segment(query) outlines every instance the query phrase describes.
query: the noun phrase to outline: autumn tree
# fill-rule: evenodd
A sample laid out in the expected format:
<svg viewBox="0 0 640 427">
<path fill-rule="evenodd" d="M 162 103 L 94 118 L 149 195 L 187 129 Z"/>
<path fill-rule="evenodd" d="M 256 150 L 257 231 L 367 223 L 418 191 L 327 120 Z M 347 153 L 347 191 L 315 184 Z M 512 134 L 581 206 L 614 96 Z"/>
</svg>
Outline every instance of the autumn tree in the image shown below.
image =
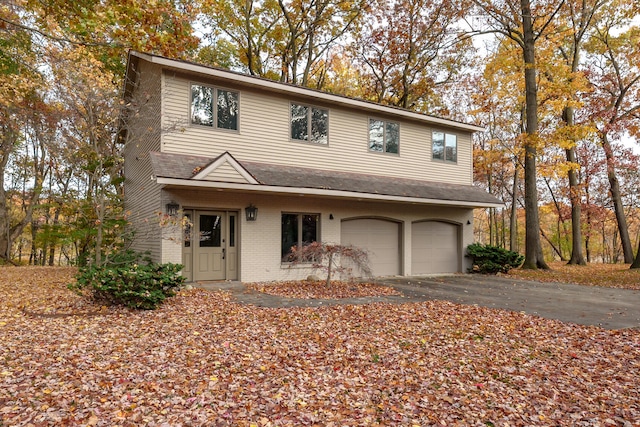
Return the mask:
<svg viewBox="0 0 640 427">
<path fill-rule="evenodd" d="M 568 29 L 558 41 L 558 50 L 560 58 L 568 65 L 567 87 L 571 87 L 576 80 L 582 78 L 580 73 L 583 45 L 594 26 L 597 16 L 605 1 L 600 0 L 576 1 L 566 1 L 561 15 L 562 21 L 560 25 L 564 26 Z M 572 242 L 571 257 L 568 264 L 585 265 L 586 261 L 582 251 L 581 198 L 581 190 L 578 178 L 578 167 L 576 152 L 576 139 L 580 130 L 575 128 L 575 111 L 578 93 L 574 92 L 569 99 L 569 103 L 563 108 L 562 119 L 564 123 L 565 139 L 568 143 L 565 148 L 566 160 L 569 165 L 567 172 L 571 205 Z"/>
<path fill-rule="evenodd" d="M 625 263 L 633 263 L 632 268 L 640 267 L 640 260 L 634 260 L 633 251 L 622 199 L 622 192 L 616 170 L 617 160 L 611 141 L 620 137 L 626 132 L 635 137 L 640 136 L 640 70 L 637 65 L 640 54 L 640 28 L 636 26 L 629 26 L 633 11 L 624 8 L 614 9 L 615 3 L 608 8 L 588 46 L 589 78 L 593 88 L 587 99 L 591 119 L 597 129 L 600 144 L 605 154 L 607 162 L 607 175 L 610 186 L 610 191 L 623 248 Z M 627 29 L 617 34 L 618 30 L 626 27 Z"/>
<path fill-rule="evenodd" d="M 47 149 L 46 144 L 51 134 L 52 125 L 48 115 L 51 111 L 44 100 L 44 78 L 38 71 L 38 57 L 33 47 L 32 34 L 22 28 L 7 24 L 8 21 L 20 19 L 21 9 L 12 3 L 1 3 L 0 8 L 0 48 L 0 118 L 0 258 L 11 262 L 12 244 L 32 220 L 33 213 L 38 203 L 47 171 Z M 14 178 L 22 175 L 22 194 L 16 191 Z M 12 214 L 12 206 L 18 203 L 21 207 L 19 216 Z M 24 166 L 23 170 L 19 171 L 20 166 Z M 19 164 L 15 163 L 20 158 Z"/>
<path fill-rule="evenodd" d="M 536 164 L 539 138 L 538 131 L 538 92 L 536 54 L 536 42 L 546 35 L 563 2 L 538 3 L 532 8 L 530 0 L 520 0 L 519 4 L 499 0 L 495 1 L 487 0 L 474 0 L 474 4 L 482 14 L 487 28 L 476 30 L 477 34 L 488 31 L 510 39 L 520 48 L 524 65 L 526 131 L 524 163 L 525 203 L 526 224 L 525 259 L 523 268 L 535 269 L 548 267 L 543 258 L 540 240 L 537 188 L 537 168 Z"/>
<path fill-rule="evenodd" d="M 315 66 L 333 46 L 357 25 L 368 3 L 363 0 L 354 1 L 336 0 L 266 0 L 262 1 L 228 0 L 202 0 L 204 20 L 210 32 L 206 36 L 213 45 L 227 46 L 225 38 L 230 39 L 236 46 L 235 51 L 244 67 L 250 74 L 262 76 L 284 82 L 308 86 Z M 233 61 L 228 55 L 225 60 L 229 63 Z M 233 50 L 228 49 L 229 56 L 233 54 Z"/>
<path fill-rule="evenodd" d="M 463 38 L 460 30 L 456 31 L 456 24 L 463 16 L 464 7 L 457 3 L 446 1 L 405 0 L 401 1 L 387 1 L 372 9 L 355 44 L 368 86 L 365 96 L 378 102 L 434 114 L 442 110 L 442 103 L 439 95 L 448 86 L 457 81 L 458 77 L 472 61 L 470 40 Z"/>
<path fill-rule="evenodd" d="M 503 39 L 489 49 L 484 60 L 484 68 L 469 90 L 473 90 L 473 101 L 474 107 L 471 111 L 472 116 L 487 129 L 485 133 L 476 136 L 474 155 L 474 176 L 479 183 L 485 182 L 489 191 L 499 196 L 509 207 L 508 233 L 509 248 L 515 252 L 519 247 L 518 234 L 518 218 L 517 211 L 522 207 L 521 173 L 523 166 L 523 136 L 525 132 L 525 103 L 521 56 L 516 46 L 507 39 Z M 495 213 L 490 210 L 490 221 L 495 224 L 489 230 L 497 233 Z"/>
<path fill-rule="evenodd" d="M 89 245 L 95 249 L 95 262 L 101 262 L 102 245 L 107 244 L 104 227 L 121 207 L 121 193 L 118 182 L 121 178 L 119 148 L 115 141 L 115 132 L 120 106 L 120 94 L 127 48 L 185 59 L 197 46 L 198 40 L 193 34 L 192 25 L 196 12 L 191 2 L 161 0 L 150 3 L 138 0 L 104 1 L 91 0 L 82 2 L 21 0 L 0 5 L 0 82 L 2 145 L 0 176 L 3 184 L 0 205 L 0 246 L 4 258 L 11 258 L 11 241 L 31 222 L 34 233 L 41 223 L 30 221 L 49 171 L 66 183 L 59 190 L 67 194 L 73 179 L 78 190 L 72 203 L 66 204 L 65 208 L 75 205 L 78 209 L 65 212 L 66 217 L 76 219 L 76 228 L 67 234 L 78 237 L 78 228 L 84 227 L 80 253 L 85 253 Z M 60 218 L 61 202 L 54 200 L 54 181 L 49 181 L 47 204 L 40 209 L 47 225 Z M 31 176 L 31 183 L 21 197 L 5 191 L 7 169 L 20 176 Z M 57 128 L 54 120 L 44 118 L 43 113 L 55 111 L 45 106 L 49 103 L 65 110 L 64 126 Z M 56 149 L 56 157 L 42 158 L 53 147 L 41 145 L 61 140 L 74 150 Z M 19 203 L 22 207 L 20 218 L 9 216 L 10 203 Z M 37 152 L 31 144 L 31 158 L 25 160 L 26 142 L 39 144 Z M 56 243 L 44 240 L 43 247 Z M 53 127 L 45 132 L 44 124 L 49 124 Z M 49 259 L 54 255 L 49 246 Z"/>
</svg>

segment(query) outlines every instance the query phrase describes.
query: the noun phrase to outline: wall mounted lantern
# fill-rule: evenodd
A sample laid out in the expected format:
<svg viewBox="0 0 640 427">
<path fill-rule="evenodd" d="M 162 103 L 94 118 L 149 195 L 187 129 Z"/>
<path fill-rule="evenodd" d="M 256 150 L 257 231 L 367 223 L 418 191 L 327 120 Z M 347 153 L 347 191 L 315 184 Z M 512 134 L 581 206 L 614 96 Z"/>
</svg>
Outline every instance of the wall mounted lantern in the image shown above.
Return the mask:
<svg viewBox="0 0 640 427">
<path fill-rule="evenodd" d="M 249 204 L 251 205 L 245 208 L 246 220 L 249 221 L 256 221 L 257 217 L 258 209 L 253 204 Z"/>
<path fill-rule="evenodd" d="M 170 216 L 177 216 L 179 209 L 179 204 L 172 202 L 167 204 L 166 205 L 166 214 Z"/>
</svg>

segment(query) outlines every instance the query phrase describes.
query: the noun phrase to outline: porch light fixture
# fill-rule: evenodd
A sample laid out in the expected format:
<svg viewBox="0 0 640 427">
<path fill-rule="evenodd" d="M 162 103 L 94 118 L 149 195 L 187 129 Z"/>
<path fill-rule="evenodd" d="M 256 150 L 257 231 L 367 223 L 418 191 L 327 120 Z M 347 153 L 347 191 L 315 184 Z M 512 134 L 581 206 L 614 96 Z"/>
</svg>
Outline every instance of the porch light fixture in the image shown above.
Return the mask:
<svg viewBox="0 0 640 427">
<path fill-rule="evenodd" d="M 177 216 L 178 212 L 180 206 L 176 203 L 173 202 L 166 204 L 166 214 L 170 216 Z"/>
<path fill-rule="evenodd" d="M 249 204 L 251 205 L 245 208 L 246 220 L 249 221 L 256 221 L 257 217 L 258 209 L 253 204 Z"/>
<path fill-rule="evenodd" d="M 469 219 L 467 222 L 467 225 L 471 225 L 471 221 Z"/>
</svg>

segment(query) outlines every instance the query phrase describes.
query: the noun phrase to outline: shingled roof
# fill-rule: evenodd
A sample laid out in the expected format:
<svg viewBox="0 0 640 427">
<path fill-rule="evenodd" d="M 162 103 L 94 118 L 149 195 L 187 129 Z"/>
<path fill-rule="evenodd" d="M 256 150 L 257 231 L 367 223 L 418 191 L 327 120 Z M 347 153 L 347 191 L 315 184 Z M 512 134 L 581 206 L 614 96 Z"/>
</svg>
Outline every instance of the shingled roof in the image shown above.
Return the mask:
<svg viewBox="0 0 640 427">
<path fill-rule="evenodd" d="M 501 201 L 482 189 L 474 186 L 425 181 L 374 175 L 332 171 L 255 162 L 237 162 L 253 176 L 260 186 L 292 188 L 299 189 L 304 193 L 304 189 L 328 190 L 385 196 L 438 200 L 490 206 L 502 205 Z M 177 180 L 192 180 L 198 173 L 217 160 L 221 156 L 213 158 L 166 153 L 150 152 L 154 176 L 157 178 L 167 178 Z M 189 185 L 186 181 L 183 185 Z"/>
</svg>

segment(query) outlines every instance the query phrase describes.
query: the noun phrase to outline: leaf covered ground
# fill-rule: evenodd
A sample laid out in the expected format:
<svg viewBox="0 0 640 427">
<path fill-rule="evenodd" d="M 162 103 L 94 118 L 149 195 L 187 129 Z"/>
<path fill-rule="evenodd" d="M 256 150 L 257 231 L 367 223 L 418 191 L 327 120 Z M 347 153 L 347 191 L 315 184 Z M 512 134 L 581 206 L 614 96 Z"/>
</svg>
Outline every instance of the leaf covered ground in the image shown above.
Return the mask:
<svg viewBox="0 0 640 427">
<path fill-rule="evenodd" d="M 247 284 L 248 288 L 268 294 L 273 295 L 291 298 L 310 299 L 331 299 L 350 298 L 374 296 L 380 296 L 399 295 L 401 294 L 392 288 L 371 283 L 361 283 L 346 281 L 332 281 L 330 286 L 327 286 L 325 281 L 305 281 L 288 281 L 272 283 L 253 283 Z"/>
<path fill-rule="evenodd" d="M 533 280 L 546 282 L 573 283 L 591 286 L 600 286 L 640 290 L 640 269 L 630 269 L 630 264 L 589 264 L 586 266 L 566 265 L 566 262 L 549 262 L 550 270 L 533 270 L 515 269 L 510 271 L 508 275 L 514 277 L 527 280 Z"/>
<path fill-rule="evenodd" d="M 631 426 L 640 425 L 640 330 L 610 331 L 547 320 L 519 313 L 439 302 L 394 305 L 390 304 L 344 305 L 315 308 L 266 309 L 234 303 L 226 293 L 193 290 L 182 292 L 156 311 L 135 312 L 114 307 L 91 307 L 70 293 L 64 285 L 74 273 L 71 269 L 14 267 L 0 269 L 0 426 L 139 426 L 369 426 L 382 425 L 405 426 Z"/>
</svg>

